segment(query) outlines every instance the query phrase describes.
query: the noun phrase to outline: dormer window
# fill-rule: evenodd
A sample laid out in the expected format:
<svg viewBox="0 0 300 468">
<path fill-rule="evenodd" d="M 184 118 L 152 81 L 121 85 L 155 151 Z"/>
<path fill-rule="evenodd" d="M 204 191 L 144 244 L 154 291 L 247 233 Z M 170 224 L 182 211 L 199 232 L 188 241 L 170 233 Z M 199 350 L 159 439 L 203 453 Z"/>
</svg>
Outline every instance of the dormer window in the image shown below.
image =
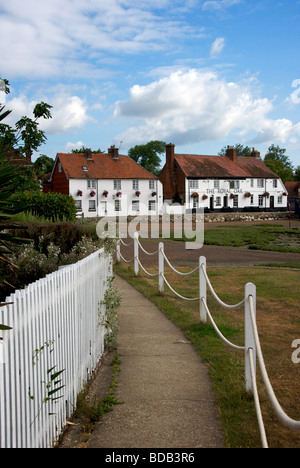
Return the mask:
<svg viewBox="0 0 300 468">
<path fill-rule="evenodd" d="M 83 171 L 87 172 L 88 170 L 87 166 L 82 166 L 83 170 Z"/>
</svg>

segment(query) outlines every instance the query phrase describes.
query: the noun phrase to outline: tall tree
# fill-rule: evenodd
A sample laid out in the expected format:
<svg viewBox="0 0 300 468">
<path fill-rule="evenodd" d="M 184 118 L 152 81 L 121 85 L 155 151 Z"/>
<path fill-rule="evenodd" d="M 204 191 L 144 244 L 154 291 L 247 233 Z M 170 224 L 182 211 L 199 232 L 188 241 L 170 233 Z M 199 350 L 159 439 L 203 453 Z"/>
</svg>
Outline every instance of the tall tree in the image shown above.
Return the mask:
<svg viewBox="0 0 300 468">
<path fill-rule="evenodd" d="M 20 120 L 16 121 L 15 128 L 3 123 L 0 123 L 0 149 L 4 152 L 9 152 L 13 149 L 18 152 L 21 156 L 25 156 L 30 161 L 34 150 L 35 152 L 42 144 L 46 142 L 47 138 L 44 131 L 40 130 L 38 120 L 41 118 L 48 119 L 52 118 L 50 110 L 52 106 L 42 101 L 34 107 L 33 112 L 34 120 L 26 116 L 22 116 Z M 5 107 L 3 104 L 0 108 L 0 122 L 4 120 L 12 111 L 8 110 L 5 111 Z M 5 83 L 5 93 L 9 94 L 10 91 L 9 86 L 9 82 L 6 80 L 0 80 Z"/>
<path fill-rule="evenodd" d="M 294 180 L 293 169 L 293 165 L 288 155 L 286 155 L 286 149 L 282 148 L 273 144 L 268 148 L 268 151 L 265 156 L 264 161 L 267 167 L 277 174 L 281 178 L 283 182 L 290 181 Z"/>
<path fill-rule="evenodd" d="M 51 158 L 45 155 L 40 155 L 36 160 L 33 165 L 36 173 L 36 176 L 39 177 L 52 171 L 54 164 L 55 161 Z"/>
<path fill-rule="evenodd" d="M 131 158 L 151 173 L 155 175 L 158 175 L 160 171 L 161 159 L 159 155 L 165 152 L 166 143 L 162 141 L 156 141 L 151 141 L 146 144 L 142 145 L 137 145 L 129 150 L 128 155 Z"/>
</svg>

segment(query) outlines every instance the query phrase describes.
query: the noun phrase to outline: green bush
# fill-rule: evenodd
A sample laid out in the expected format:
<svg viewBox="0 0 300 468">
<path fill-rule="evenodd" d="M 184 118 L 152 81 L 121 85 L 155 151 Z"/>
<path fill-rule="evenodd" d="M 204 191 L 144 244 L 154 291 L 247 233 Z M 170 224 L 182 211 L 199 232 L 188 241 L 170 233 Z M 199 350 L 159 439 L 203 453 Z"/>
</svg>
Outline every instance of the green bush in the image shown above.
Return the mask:
<svg viewBox="0 0 300 468">
<path fill-rule="evenodd" d="M 47 193 L 39 192 L 27 192 L 15 194 L 14 199 L 21 204 L 29 207 L 29 211 L 34 215 L 39 216 L 52 221 L 75 221 L 76 217 L 76 208 L 74 199 L 69 195 L 51 192 Z"/>
<path fill-rule="evenodd" d="M 63 222 L 59 223 L 49 222 L 45 222 L 41 223 L 37 222 L 31 222 L 27 223 L 18 223 L 18 230 L 11 230 L 11 234 L 18 236 L 24 239 L 28 239 L 33 240 L 36 250 L 41 249 L 40 238 L 43 238 L 42 252 L 46 254 L 48 245 L 52 242 L 59 247 L 62 253 L 69 253 L 78 242 L 80 242 L 83 236 L 91 237 L 95 241 L 99 240 L 96 231 L 95 226 L 91 224 L 87 224 Z"/>
</svg>

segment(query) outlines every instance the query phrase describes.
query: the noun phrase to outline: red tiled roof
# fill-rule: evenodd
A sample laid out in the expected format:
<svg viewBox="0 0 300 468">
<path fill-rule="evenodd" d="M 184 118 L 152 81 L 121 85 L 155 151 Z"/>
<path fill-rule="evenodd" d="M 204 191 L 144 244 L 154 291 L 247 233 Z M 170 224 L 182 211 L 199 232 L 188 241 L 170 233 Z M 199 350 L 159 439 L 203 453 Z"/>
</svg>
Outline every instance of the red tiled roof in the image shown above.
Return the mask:
<svg viewBox="0 0 300 468">
<path fill-rule="evenodd" d="M 112 154 L 101 153 L 91 154 L 91 160 L 87 159 L 87 155 L 79 153 L 72 154 L 58 153 L 57 157 L 61 163 L 65 174 L 68 179 L 158 179 L 153 175 L 129 157 L 122 155 L 118 155 L 118 159 L 114 159 Z M 84 165 L 87 169 L 87 171 L 83 170 Z"/>
<path fill-rule="evenodd" d="M 184 172 L 186 177 L 203 178 L 279 178 L 274 172 L 267 168 L 262 160 L 251 157 L 237 157 L 236 161 L 232 161 L 228 156 L 214 156 L 192 155 L 175 154 L 175 160 Z"/>
<path fill-rule="evenodd" d="M 288 195 L 291 197 L 297 197 L 300 189 L 300 182 L 298 181 L 299 182 L 295 181 L 297 182 L 285 182 L 285 184 L 284 184 L 288 192 Z"/>
</svg>

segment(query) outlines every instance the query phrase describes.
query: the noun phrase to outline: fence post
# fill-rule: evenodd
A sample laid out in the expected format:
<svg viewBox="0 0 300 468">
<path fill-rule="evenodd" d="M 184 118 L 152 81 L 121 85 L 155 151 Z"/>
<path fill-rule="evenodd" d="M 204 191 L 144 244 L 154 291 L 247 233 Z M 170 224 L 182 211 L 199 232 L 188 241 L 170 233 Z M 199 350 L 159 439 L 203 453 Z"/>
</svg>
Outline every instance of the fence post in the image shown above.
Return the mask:
<svg viewBox="0 0 300 468">
<path fill-rule="evenodd" d="M 251 376 L 250 360 L 249 353 L 249 348 L 253 348 L 254 368 L 256 374 L 256 349 L 255 340 L 252 322 L 250 310 L 250 302 L 249 297 L 252 296 L 253 298 L 253 309 L 255 320 L 256 318 L 256 287 L 253 283 L 248 283 L 245 287 L 245 371 L 246 391 L 249 393 L 253 393 L 253 384 Z"/>
<path fill-rule="evenodd" d="M 206 257 L 201 256 L 199 259 L 199 298 L 200 302 L 199 307 L 200 318 L 200 322 L 204 324 L 207 323 L 207 315 L 206 310 L 202 302 L 202 299 L 207 300 L 207 284 L 205 275 L 203 271 L 202 266 L 202 264 L 206 270 Z"/>
<path fill-rule="evenodd" d="M 164 271 L 164 245 L 163 243 L 159 243 L 159 292 L 162 293 L 164 292 L 164 277 L 163 279 Z"/>
<path fill-rule="evenodd" d="M 140 233 L 136 232 L 134 234 L 134 272 L 135 276 L 138 276 L 139 272 L 139 265 L 138 261 L 139 257 L 139 247 L 138 242 L 139 234 Z"/>
<path fill-rule="evenodd" d="M 121 259 L 120 252 L 121 245 L 121 241 L 119 240 L 118 239 L 116 246 L 116 259 L 117 263 L 120 263 Z"/>
</svg>

